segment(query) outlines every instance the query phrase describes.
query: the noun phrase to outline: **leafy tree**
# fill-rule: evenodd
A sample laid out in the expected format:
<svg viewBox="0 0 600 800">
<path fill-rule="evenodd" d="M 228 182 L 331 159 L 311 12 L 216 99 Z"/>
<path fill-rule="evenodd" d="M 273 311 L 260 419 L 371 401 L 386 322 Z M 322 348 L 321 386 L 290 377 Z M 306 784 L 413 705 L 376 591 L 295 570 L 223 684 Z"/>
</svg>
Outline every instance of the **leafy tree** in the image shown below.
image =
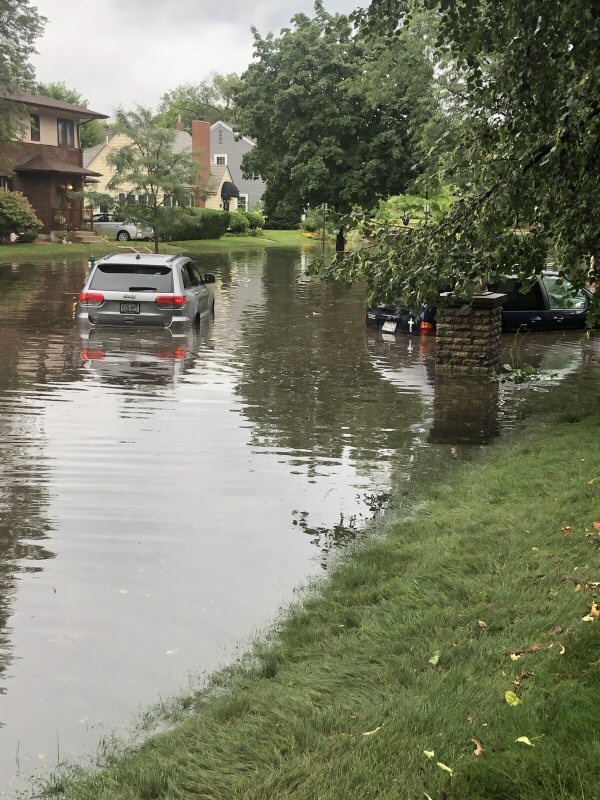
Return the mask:
<svg viewBox="0 0 600 800">
<path fill-rule="evenodd" d="M 187 131 L 191 132 L 191 120 L 205 120 L 211 123 L 221 120 L 227 122 L 233 122 L 235 118 L 234 94 L 240 80 L 237 74 L 233 73 L 226 75 L 214 73 L 209 81 L 204 81 L 198 84 L 183 84 L 177 87 L 172 91 L 164 94 L 159 107 L 159 121 L 166 127 L 174 128 L 178 120 L 182 121 Z"/>
<path fill-rule="evenodd" d="M 31 54 L 35 51 L 34 42 L 42 33 L 46 18 L 39 14 L 37 8 L 31 6 L 29 0 L 0 0 L 0 86 L 4 93 L 15 94 L 30 91 L 33 87 L 34 73 L 29 61 Z M 19 131 L 22 111 L 4 98 L 0 98 L 0 141 L 12 141 Z"/>
<path fill-rule="evenodd" d="M 0 192 L 0 237 L 5 237 L 13 233 L 18 234 L 20 242 L 31 242 L 35 240 L 43 225 L 36 215 L 34 210 L 26 197 L 17 192 Z"/>
<path fill-rule="evenodd" d="M 125 210 L 152 227 L 154 232 L 155 252 L 158 252 L 158 229 L 160 210 L 165 204 L 165 199 L 169 198 L 182 203 L 189 203 L 189 199 L 195 188 L 194 165 L 191 153 L 174 151 L 175 131 L 158 125 L 150 110 L 138 106 L 136 111 L 126 112 L 122 109 L 117 110 L 114 133 L 126 135 L 129 143 L 109 154 L 107 161 L 116 170 L 108 185 L 110 191 L 124 187 L 128 194 L 137 196 L 137 202 L 128 202 Z"/>
<path fill-rule="evenodd" d="M 436 224 L 404 236 L 395 236 L 383 228 L 379 232 L 379 245 L 348 264 L 347 278 L 368 275 L 373 292 L 392 300 L 419 301 L 430 298 L 441 287 L 453 286 L 458 294 L 468 298 L 477 288 L 513 272 L 526 282 L 544 267 L 545 259 L 551 256 L 559 269 L 579 286 L 600 280 L 600 267 L 596 257 L 600 252 L 600 195 L 598 188 L 600 133 L 600 14 L 597 4 L 582 0 L 548 3 L 543 0 L 508 0 L 496 4 L 483 0 L 415 0 L 415 7 L 435 16 L 438 31 L 434 54 L 437 59 L 453 66 L 455 94 L 450 110 L 462 119 L 455 147 L 446 151 L 447 178 L 463 185 L 463 196 Z M 373 34 L 385 37 L 391 49 L 397 46 L 398 34 L 412 23 L 400 0 L 373 0 L 369 12 L 356 18 Z"/>
<path fill-rule="evenodd" d="M 420 119 L 436 114 L 436 101 L 431 91 L 432 67 L 424 55 L 422 42 L 403 31 L 392 53 L 382 38 L 358 36 L 348 16 L 328 14 L 320 0 L 316 1 L 314 19 L 300 13 L 292 19 L 292 27 L 282 30 L 279 38 L 270 33 L 264 40 L 254 28 L 256 61 L 248 67 L 236 96 L 241 131 L 255 139 L 258 145 L 244 157 L 244 173 L 250 177 L 261 176 L 267 184 L 265 202 L 268 219 L 281 203 L 299 215 L 305 207 L 326 203 L 343 213 L 356 204 L 369 207 L 380 197 L 402 192 L 417 173 L 414 169 Z"/>
<path fill-rule="evenodd" d="M 86 108 L 88 108 L 88 101 L 79 93 L 74 89 L 67 88 L 64 82 L 53 82 L 45 84 L 41 83 L 37 88 L 39 93 L 62 101 L 68 103 Z M 90 120 L 81 125 L 80 129 L 81 145 L 84 148 L 89 148 L 101 143 L 105 137 L 102 123 L 98 120 Z"/>
</svg>

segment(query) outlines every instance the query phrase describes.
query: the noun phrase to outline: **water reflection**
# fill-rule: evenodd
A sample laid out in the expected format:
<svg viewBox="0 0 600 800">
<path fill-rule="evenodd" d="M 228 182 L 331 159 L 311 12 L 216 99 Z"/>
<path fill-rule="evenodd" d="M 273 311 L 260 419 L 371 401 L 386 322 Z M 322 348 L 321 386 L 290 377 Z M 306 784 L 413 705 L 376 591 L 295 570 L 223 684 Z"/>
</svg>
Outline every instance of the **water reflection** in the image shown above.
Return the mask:
<svg viewBox="0 0 600 800">
<path fill-rule="evenodd" d="M 428 441 L 433 444 L 453 445 L 452 455 L 470 455 L 469 446 L 487 445 L 497 437 L 505 426 L 536 405 L 535 394 L 544 393 L 597 359 L 600 347 L 596 338 L 588 339 L 580 332 L 503 335 L 502 363 L 517 366 L 525 363 L 530 364 L 538 370 L 537 380 L 522 385 L 490 379 L 435 373 L 435 339 L 404 336 L 392 336 L 373 331 L 367 331 L 367 347 L 375 369 L 402 394 L 418 392 L 425 405 L 429 404 L 432 416 Z"/>
<path fill-rule="evenodd" d="M 84 327 L 79 330 L 81 345 L 81 357 L 86 373 L 91 374 L 102 383 L 114 386 L 175 386 L 194 366 L 197 348 L 196 331 L 193 327 L 184 333 L 173 333 L 169 330 L 121 330 Z"/>
<path fill-rule="evenodd" d="M 435 383 L 433 422 L 430 432 L 429 441 L 433 443 L 456 445 L 487 445 L 500 434 L 499 403 L 499 386 L 498 381 L 463 378 L 459 382 L 446 375 L 438 377 Z"/>
<path fill-rule="evenodd" d="M 77 330 L 73 320 L 74 302 L 85 277 L 86 261 L 27 265 L 0 270 L 0 720 L 6 726 L 0 733 L 0 791 L 15 784 L 17 742 L 22 776 L 56 760 L 56 745 L 71 758 L 93 749 L 102 735 L 129 718 L 134 709 L 185 686 L 190 671 L 207 672 L 227 660 L 289 600 L 295 586 L 327 565 L 330 553 L 363 534 L 365 520 L 414 485 L 444 476 L 458 448 L 462 457 L 515 422 L 536 394 L 546 400 L 553 383 L 530 389 L 494 385 L 494 397 L 436 382 L 432 339 L 386 338 L 363 331 L 364 291 L 314 283 L 306 277 L 306 257 L 298 251 L 253 251 L 194 255 L 202 270 L 216 273 L 216 320 L 177 338 L 165 331 Z M 571 340 L 538 339 L 525 346 L 563 381 L 592 354 L 574 335 Z M 481 420 L 466 433 L 458 419 Z"/>
</svg>

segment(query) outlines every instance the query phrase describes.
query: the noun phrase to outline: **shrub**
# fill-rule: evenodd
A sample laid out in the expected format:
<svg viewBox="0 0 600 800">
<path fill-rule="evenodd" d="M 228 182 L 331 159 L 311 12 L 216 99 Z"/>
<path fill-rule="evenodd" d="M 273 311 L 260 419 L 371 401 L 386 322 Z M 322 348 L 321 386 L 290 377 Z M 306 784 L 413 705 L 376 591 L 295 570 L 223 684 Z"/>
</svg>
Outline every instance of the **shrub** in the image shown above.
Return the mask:
<svg viewBox="0 0 600 800">
<path fill-rule="evenodd" d="M 246 210 L 242 212 L 246 217 L 248 219 L 250 230 L 255 231 L 259 229 L 264 227 L 264 215 L 259 211 L 252 211 Z"/>
<path fill-rule="evenodd" d="M 230 216 L 229 230 L 233 233 L 241 234 L 247 232 L 250 226 L 247 216 L 242 211 L 233 211 Z"/>
<path fill-rule="evenodd" d="M 321 208 L 315 208 L 308 211 L 301 223 L 301 229 L 307 232 L 322 235 L 323 227 L 324 213 Z M 333 212 L 329 211 L 325 213 L 326 232 L 331 235 L 340 225 L 336 225 L 337 215 L 334 220 Z"/>
<path fill-rule="evenodd" d="M 157 229 L 159 238 L 164 241 L 211 239 L 217 239 L 224 235 L 230 224 L 231 213 L 225 211 L 190 207 L 166 207 L 161 209 Z"/>
<path fill-rule="evenodd" d="M 6 237 L 13 233 L 17 234 L 20 242 L 34 242 L 43 225 L 36 215 L 27 198 L 17 192 L 0 192 L 0 237 Z"/>
<path fill-rule="evenodd" d="M 275 230 L 279 229 L 290 230 L 297 229 L 300 222 L 301 215 L 299 211 L 290 207 L 284 202 L 280 202 L 274 205 L 267 205 L 265 209 L 265 226 L 269 229 Z"/>
</svg>

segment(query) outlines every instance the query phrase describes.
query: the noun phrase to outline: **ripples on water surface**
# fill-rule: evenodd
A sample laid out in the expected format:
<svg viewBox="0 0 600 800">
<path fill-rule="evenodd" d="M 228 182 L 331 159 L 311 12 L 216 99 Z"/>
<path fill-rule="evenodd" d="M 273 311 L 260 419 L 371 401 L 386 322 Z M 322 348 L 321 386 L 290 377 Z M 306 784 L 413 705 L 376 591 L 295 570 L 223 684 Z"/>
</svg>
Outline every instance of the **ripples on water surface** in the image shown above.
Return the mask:
<svg viewBox="0 0 600 800">
<path fill-rule="evenodd" d="M 553 401 L 552 383 L 526 389 L 434 382 L 432 340 L 390 337 L 363 330 L 363 292 L 311 282 L 305 275 L 305 257 L 298 251 L 272 251 L 198 256 L 200 267 L 217 273 L 215 322 L 175 339 L 170 333 L 96 332 L 82 337 L 73 324 L 73 303 L 84 281 L 85 263 L 78 261 L 0 267 L 0 726 L 0 795 L 17 786 L 20 778 L 94 750 L 100 739 L 128 720 L 137 708 L 185 688 L 189 673 L 206 673 L 236 654 L 236 648 L 271 621 L 299 583 L 323 570 L 329 552 L 355 535 L 386 498 L 410 482 L 433 480 L 458 458 L 491 441 L 533 407 Z M 556 373 L 555 384 L 576 374 L 595 357 L 594 346 L 573 335 L 528 337 L 521 346 L 527 359 Z"/>
</svg>

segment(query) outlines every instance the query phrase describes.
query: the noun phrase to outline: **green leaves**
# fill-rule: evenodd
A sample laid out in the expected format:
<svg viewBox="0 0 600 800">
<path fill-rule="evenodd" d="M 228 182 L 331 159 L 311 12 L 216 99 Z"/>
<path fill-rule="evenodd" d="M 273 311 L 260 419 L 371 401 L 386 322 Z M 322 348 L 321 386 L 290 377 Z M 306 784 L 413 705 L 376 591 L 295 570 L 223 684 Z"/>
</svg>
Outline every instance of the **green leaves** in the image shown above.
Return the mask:
<svg viewBox="0 0 600 800">
<path fill-rule="evenodd" d="M 245 174 L 260 174 L 267 183 L 267 212 L 280 203 L 300 210 L 327 202 L 335 211 L 347 212 L 354 204 L 373 205 L 379 197 L 400 191 L 416 173 L 412 168 L 418 158 L 414 119 L 433 119 L 438 109 L 432 90 L 432 67 L 424 52 L 424 41 L 404 31 L 392 52 L 383 41 L 356 32 L 348 16 L 328 14 L 320 3 L 316 5 L 313 19 L 301 13 L 293 18 L 291 26 L 276 37 L 262 38 L 255 32 L 255 62 L 247 69 L 236 97 L 242 131 L 257 140 L 257 145 L 244 159 Z"/>
<path fill-rule="evenodd" d="M 420 166 L 436 170 L 435 179 L 449 182 L 461 188 L 461 200 L 435 224 L 406 238 L 382 230 L 373 234 L 377 245 L 359 260 L 373 297 L 389 286 L 382 299 L 415 305 L 441 288 L 452 288 L 467 300 L 478 282 L 513 273 L 526 280 L 544 267 L 547 258 L 579 287 L 600 281 L 600 262 L 590 263 L 590 256 L 600 253 L 600 204 L 596 144 L 600 136 L 600 106 L 596 89 L 600 66 L 600 28 L 591 24 L 589 4 L 579 0 L 550 5 L 544 0 L 508 0 L 504 3 L 417 0 L 410 25 L 429 15 L 429 27 L 437 40 L 431 55 L 437 66 L 437 83 L 443 102 L 446 126 L 453 136 L 439 135 Z M 373 35 L 385 35 L 390 53 L 396 53 L 397 37 L 392 34 L 404 21 L 400 2 L 373 2 L 368 12 L 357 16 Z M 589 320 L 597 319 L 600 297 L 593 302 Z M 428 276 L 418 282 L 412 278 L 421 267 Z M 426 122 L 419 122 L 420 138 L 425 139 Z"/>
</svg>

